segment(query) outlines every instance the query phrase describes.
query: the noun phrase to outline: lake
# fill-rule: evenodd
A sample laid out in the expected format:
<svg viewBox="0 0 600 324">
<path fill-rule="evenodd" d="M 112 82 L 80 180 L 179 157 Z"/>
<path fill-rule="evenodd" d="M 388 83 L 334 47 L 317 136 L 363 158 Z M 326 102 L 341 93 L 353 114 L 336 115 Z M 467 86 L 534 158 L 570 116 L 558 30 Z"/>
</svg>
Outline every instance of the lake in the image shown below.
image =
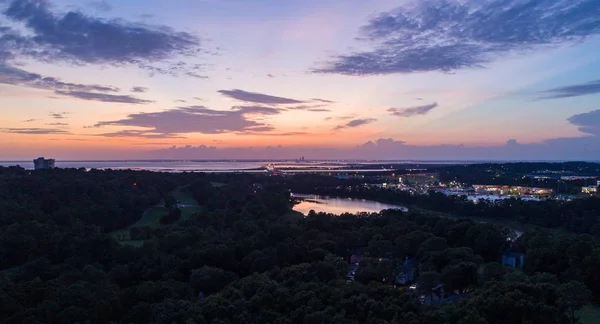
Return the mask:
<svg viewBox="0 0 600 324">
<path fill-rule="evenodd" d="M 398 205 L 387 204 L 363 199 L 341 198 L 337 198 L 314 195 L 298 194 L 291 193 L 293 197 L 302 199 L 301 202 L 293 207 L 294 210 L 306 215 L 312 210 L 316 212 L 322 212 L 336 214 L 350 213 L 354 214 L 358 212 L 379 212 L 386 209 L 399 209 L 407 213 L 408 208 Z M 512 231 L 515 239 L 523 235 L 525 230 L 522 226 L 515 227 L 496 220 L 471 219 L 474 221 L 482 223 L 491 223 L 508 228 Z M 457 217 L 450 217 L 454 219 L 460 219 Z"/>
<path fill-rule="evenodd" d="M 362 199 L 340 198 L 326 197 L 314 195 L 292 194 L 293 197 L 303 199 L 300 203 L 294 206 L 294 210 L 306 215 L 312 210 L 316 212 L 322 212 L 336 214 L 364 212 L 379 212 L 386 209 L 400 209 L 404 211 L 408 211 L 407 207 L 388 204 Z"/>
</svg>

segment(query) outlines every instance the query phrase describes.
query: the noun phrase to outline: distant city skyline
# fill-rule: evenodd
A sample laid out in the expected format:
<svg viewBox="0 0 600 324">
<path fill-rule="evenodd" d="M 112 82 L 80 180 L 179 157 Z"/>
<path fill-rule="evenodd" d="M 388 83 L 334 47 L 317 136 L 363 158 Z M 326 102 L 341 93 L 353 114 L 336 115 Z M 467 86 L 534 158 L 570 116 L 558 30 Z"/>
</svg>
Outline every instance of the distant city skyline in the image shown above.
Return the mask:
<svg viewBox="0 0 600 324">
<path fill-rule="evenodd" d="M 146 159 L 308 159 L 535 160 L 599 160 L 600 152 L 600 9 L 597 0 L 532 0 L 514 1 L 492 0 L 365 0 L 287 1 L 197 0 L 147 1 L 0 0 L 0 160 L 31 160 L 41 155 L 59 160 Z"/>
</svg>

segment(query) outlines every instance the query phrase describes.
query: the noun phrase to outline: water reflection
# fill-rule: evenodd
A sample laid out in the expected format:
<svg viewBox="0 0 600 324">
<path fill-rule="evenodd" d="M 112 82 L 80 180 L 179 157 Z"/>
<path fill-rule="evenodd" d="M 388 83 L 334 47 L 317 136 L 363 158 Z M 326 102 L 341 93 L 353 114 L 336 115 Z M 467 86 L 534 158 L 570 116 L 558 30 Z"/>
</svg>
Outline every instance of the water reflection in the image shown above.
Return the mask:
<svg viewBox="0 0 600 324">
<path fill-rule="evenodd" d="M 316 212 L 322 212 L 335 214 L 365 212 L 379 212 L 386 209 L 400 209 L 404 211 L 408 211 L 406 207 L 396 205 L 392 205 L 373 201 L 362 199 L 340 198 L 335 198 L 311 195 L 292 194 L 295 197 L 303 199 L 299 204 L 295 205 L 293 209 L 306 215 L 312 210 Z"/>
</svg>

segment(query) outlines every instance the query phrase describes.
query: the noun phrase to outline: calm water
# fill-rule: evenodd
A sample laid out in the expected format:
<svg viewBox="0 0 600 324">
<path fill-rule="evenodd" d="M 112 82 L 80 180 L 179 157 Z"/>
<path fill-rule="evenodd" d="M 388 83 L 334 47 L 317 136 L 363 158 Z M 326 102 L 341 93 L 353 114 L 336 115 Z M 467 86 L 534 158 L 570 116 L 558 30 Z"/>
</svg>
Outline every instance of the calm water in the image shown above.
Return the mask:
<svg viewBox="0 0 600 324">
<path fill-rule="evenodd" d="M 362 199 L 338 198 L 334 198 L 311 195 L 292 194 L 294 195 L 292 196 L 304 199 L 299 204 L 295 205 L 293 209 L 306 215 L 312 210 L 316 212 L 323 212 L 335 214 L 364 212 L 379 212 L 386 209 L 399 209 L 407 211 L 407 208 L 402 206 L 386 204 Z"/>
<path fill-rule="evenodd" d="M 294 161 L 238 160 L 206 161 L 160 161 L 156 160 L 152 161 L 147 160 L 133 161 L 66 161 L 56 160 L 56 167 L 63 168 L 111 169 L 121 169 L 144 170 L 160 172 L 182 172 L 186 171 L 209 172 L 231 172 L 235 171 L 244 172 L 265 172 L 264 167 L 269 164 L 273 164 L 278 172 L 332 172 L 378 172 L 388 170 L 384 168 L 372 168 L 350 169 L 351 166 L 380 164 L 383 163 L 390 163 L 390 169 L 394 165 L 410 163 L 407 161 L 387 161 L 383 162 L 367 161 L 307 161 L 299 163 Z M 27 169 L 33 169 L 33 161 L 0 161 L 0 166 L 13 166 L 18 165 Z M 423 164 L 432 163 L 447 163 L 445 162 L 423 162 Z"/>
</svg>

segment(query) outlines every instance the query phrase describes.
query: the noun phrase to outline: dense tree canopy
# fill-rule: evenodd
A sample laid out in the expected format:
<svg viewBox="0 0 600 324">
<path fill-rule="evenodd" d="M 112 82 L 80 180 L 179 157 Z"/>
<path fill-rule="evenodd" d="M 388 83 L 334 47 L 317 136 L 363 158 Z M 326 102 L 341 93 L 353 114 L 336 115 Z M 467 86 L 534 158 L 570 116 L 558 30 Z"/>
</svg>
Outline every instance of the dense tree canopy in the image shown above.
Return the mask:
<svg viewBox="0 0 600 324">
<path fill-rule="evenodd" d="M 507 240 L 508 232 L 497 225 L 435 217 L 425 212 L 389 210 L 380 213 L 336 216 L 322 213 L 312 213 L 306 217 L 290 211 L 289 180 L 261 175 L 171 174 L 125 171 L 46 170 L 32 173 L 19 168 L 0 168 L 0 323 L 385 323 L 571 323 L 576 310 L 600 294 L 600 247 L 594 237 L 550 233 L 540 229 L 526 233 L 513 244 Z M 166 204 L 175 210 L 168 194 L 178 188 L 193 197 L 203 208 L 191 218 L 180 218 L 152 227 L 137 227 L 134 234 L 145 240 L 139 248 L 123 244 L 108 233 L 138 222 L 145 209 Z M 523 271 L 501 265 L 501 254 L 509 249 L 527 254 Z M 413 261 L 414 279 L 406 284 L 397 284 L 397 274 L 408 264 Z M 450 300 L 436 300 L 433 289 L 441 285 L 454 296 Z M 352 256 L 361 256 L 354 280 L 343 279 L 353 265 Z M 421 283 L 415 294 L 407 285 Z"/>
</svg>

